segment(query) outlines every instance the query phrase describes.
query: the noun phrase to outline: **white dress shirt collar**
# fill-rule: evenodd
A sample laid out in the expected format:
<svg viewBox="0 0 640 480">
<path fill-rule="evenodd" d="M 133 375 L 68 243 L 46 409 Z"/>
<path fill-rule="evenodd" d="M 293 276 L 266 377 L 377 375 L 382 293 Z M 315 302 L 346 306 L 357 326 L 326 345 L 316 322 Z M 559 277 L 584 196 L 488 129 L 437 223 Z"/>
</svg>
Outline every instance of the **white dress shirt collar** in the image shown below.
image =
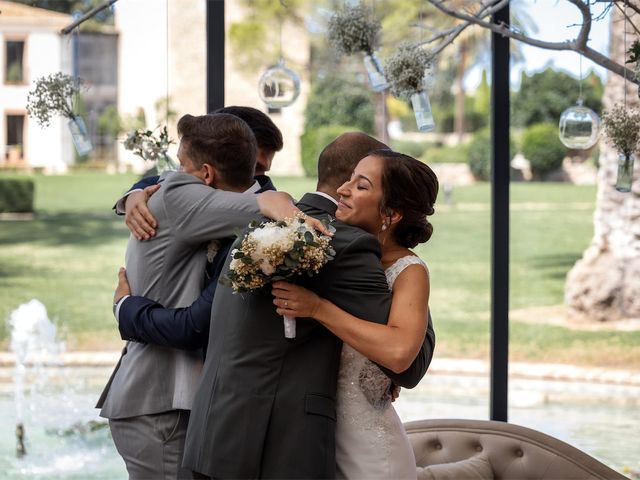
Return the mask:
<svg viewBox="0 0 640 480">
<path fill-rule="evenodd" d="M 336 200 L 332 197 L 324 192 L 316 191 L 317 192 L 312 192 L 312 193 L 326 198 L 336 205 L 337 207 L 338 203 L 337 200 Z"/>
</svg>

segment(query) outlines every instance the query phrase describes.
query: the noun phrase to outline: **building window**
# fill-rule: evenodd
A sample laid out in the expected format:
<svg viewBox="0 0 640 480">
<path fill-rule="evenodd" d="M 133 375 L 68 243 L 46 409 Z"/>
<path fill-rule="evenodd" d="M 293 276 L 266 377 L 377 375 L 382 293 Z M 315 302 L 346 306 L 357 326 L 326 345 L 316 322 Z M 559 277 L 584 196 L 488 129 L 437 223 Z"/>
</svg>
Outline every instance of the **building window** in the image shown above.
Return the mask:
<svg viewBox="0 0 640 480">
<path fill-rule="evenodd" d="M 10 40 L 6 41 L 5 56 L 6 60 L 5 69 L 5 83 L 9 84 L 24 83 L 24 53 L 25 41 Z"/>
<path fill-rule="evenodd" d="M 6 134 L 7 144 L 5 156 L 7 161 L 10 163 L 18 162 L 24 159 L 24 133 L 25 115 L 6 115 Z"/>
</svg>

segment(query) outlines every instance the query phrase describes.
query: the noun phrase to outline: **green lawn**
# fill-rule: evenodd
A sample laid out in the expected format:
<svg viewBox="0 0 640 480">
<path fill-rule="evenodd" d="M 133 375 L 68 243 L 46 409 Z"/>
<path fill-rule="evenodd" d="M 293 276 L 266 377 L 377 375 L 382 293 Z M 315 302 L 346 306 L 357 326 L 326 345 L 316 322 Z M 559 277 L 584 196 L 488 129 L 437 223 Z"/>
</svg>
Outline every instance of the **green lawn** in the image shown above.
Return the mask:
<svg viewBox="0 0 640 480">
<path fill-rule="evenodd" d="M 121 345 L 110 309 L 118 266 L 123 264 L 128 233 L 121 220 L 110 212 L 113 202 L 136 178 L 132 175 L 109 175 L 93 173 L 76 173 L 57 177 L 35 176 L 37 218 L 26 221 L 0 221 L 0 317 L 5 318 L 20 304 L 34 298 L 41 300 L 67 339 L 69 349 L 114 349 Z M 560 184 L 514 184 L 512 188 L 511 243 L 511 306 L 518 320 L 511 322 L 511 359 L 634 367 L 640 367 L 640 332 L 580 331 L 549 325 L 542 318 L 562 303 L 565 275 L 591 240 L 595 188 Z M 437 355 L 450 357 L 487 358 L 489 349 L 490 222 L 489 185 L 477 185 L 470 187 L 455 187 L 451 205 L 438 205 L 433 219 L 434 238 L 416 250 L 430 266 L 432 285 L 431 303 L 438 340 Z M 299 198 L 303 192 L 315 189 L 314 181 L 298 178 L 275 178 L 278 187 Z M 1 336 L 6 347 L 7 333 L 5 326 Z"/>
</svg>

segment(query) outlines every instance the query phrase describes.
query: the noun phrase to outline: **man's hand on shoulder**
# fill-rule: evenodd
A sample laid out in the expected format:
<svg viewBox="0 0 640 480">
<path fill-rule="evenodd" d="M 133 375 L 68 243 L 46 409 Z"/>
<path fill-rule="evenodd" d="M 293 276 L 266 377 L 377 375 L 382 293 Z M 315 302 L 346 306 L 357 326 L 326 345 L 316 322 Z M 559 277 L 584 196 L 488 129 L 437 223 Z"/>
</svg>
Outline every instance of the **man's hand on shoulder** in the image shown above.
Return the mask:
<svg viewBox="0 0 640 480">
<path fill-rule="evenodd" d="M 131 193 L 127 198 L 125 202 L 125 223 L 134 236 L 139 240 L 147 240 L 155 236 L 156 232 L 157 222 L 149 210 L 147 204 L 150 197 L 160 188 L 160 184 L 145 187 L 144 190 Z"/>
</svg>

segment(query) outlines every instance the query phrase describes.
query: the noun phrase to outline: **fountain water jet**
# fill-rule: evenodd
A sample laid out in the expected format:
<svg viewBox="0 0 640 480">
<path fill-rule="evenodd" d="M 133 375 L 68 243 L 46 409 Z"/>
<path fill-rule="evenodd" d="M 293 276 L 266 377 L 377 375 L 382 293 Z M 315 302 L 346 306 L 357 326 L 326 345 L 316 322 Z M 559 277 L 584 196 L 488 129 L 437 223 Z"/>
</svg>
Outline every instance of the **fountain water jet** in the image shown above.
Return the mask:
<svg viewBox="0 0 640 480">
<path fill-rule="evenodd" d="M 23 421 L 24 411 L 24 389 L 27 363 L 33 364 L 35 370 L 38 374 L 38 378 L 41 382 L 46 380 L 42 373 L 43 367 L 59 362 L 59 355 L 64 349 L 64 343 L 56 340 L 56 327 L 48 318 L 45 306 L 35 298 L 29 302 L 21 305 L 10 314 L 9 321 L 11 332 L 10 350 L 15 353 L 15 369 L 14 374 L 16 417 L 16 456 L 21 457 L 26 454 L 25 441 L 25 430 Z"/>
</svg>

